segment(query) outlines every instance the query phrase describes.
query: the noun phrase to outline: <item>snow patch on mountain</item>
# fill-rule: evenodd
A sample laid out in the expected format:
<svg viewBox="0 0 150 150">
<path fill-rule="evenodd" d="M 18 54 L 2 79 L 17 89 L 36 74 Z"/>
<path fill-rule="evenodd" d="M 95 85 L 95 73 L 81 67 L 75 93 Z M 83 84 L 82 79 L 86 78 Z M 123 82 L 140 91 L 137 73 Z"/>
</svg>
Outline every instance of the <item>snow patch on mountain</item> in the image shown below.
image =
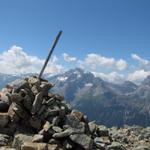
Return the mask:
<svg viewBox="0 0 150 150">
<path fill-rule="evenodd" d="M 57 80 L 62 81 L 66 81 L 68 78 L 69 77 L 61 76 L 57 78 Z"/>
</svg>

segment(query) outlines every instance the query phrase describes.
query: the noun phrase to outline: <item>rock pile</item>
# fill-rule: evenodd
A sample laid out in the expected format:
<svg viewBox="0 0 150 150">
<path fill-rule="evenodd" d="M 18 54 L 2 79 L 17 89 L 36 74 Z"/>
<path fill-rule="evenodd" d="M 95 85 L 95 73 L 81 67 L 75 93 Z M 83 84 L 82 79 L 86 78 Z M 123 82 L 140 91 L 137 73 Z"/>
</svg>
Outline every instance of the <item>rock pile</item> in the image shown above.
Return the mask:
<svg viewBox="0 0 150 150">
<path fill-rule="evenodd" d="M 17 80 L 9 84 L 4 88 L 2 90 L 0 94 L 0 150 L 19 150 L 17 149 L 26 150 L 150 150 L 150 128 L 132 127 L 127 127 L 118 129 L 116 128 L 111 128 L 109 129 L 102 125 L 98 125 L 94 122 L 88 122 L 87 116 L 81 112 L 77 110 L 72 109 L 70 105 L 65 101 L 63 97 L 57 94 L 50 93 L 49 90 L 54 86 L 46 80 L 37 78 L 36 76 L 32 76 L 25 79 Z"/>
</svg>

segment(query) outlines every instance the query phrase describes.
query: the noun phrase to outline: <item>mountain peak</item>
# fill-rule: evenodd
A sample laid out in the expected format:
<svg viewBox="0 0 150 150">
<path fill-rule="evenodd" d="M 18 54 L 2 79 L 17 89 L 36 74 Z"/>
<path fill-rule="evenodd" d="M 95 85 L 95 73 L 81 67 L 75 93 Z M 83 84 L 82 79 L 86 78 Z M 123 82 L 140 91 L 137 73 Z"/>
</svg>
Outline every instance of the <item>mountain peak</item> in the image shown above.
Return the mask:
<svg viewBox="0 0 150 150">
<path fill-rule="evenodd" d="M 143 81 L 141 84 L 144 85 L 149 85 L 150 87 L 150 75 L 148 75 Z"/>
</svg>

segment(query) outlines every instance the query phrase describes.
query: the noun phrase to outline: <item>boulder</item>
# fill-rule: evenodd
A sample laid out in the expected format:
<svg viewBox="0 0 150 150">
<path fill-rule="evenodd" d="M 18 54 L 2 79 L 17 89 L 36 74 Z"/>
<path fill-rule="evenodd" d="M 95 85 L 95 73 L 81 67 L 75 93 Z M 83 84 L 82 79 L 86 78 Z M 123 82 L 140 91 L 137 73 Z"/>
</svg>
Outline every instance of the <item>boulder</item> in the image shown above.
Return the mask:
<svg viewBox="0 0 150 150">
<path fill-rule="evenodd" d="M 70 135 L 70 139 L 75 143 L 80 145 L 80 146 L 86 150 L 92 150 L 93 144 L 93 140 L 88 136 L 84 134 L 72 134 L 74 135 Z"/>
<path fill-rule="evenodd" d="M 13 141 L 12 146 L 13 148 L 20 149 L 22 144 L 24 144 L 26 142 L 31 142 L 33 139 L 33 135 L 24 134 L 18 133 L 20 134 L 16 134 Z"/>
</svg>

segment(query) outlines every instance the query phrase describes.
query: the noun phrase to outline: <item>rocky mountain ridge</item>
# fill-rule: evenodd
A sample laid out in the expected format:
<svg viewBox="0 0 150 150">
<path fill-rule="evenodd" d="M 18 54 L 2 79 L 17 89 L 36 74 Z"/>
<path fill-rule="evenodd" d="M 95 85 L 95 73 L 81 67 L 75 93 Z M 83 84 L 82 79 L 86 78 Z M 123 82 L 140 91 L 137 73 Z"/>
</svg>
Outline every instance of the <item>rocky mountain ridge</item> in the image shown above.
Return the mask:
<svg viewBox="0 0 150 150">
<path fill-rule="evenodd" d="M 78 109 L 88 115 L 90 120 L 96 120 L 97 123 L 103 124 L 109 127 L 114 126 L 122 126 L 126 124 L 131 125 L 149 126 L 150 124 L 150 79 L 149 75 L 139 86 L 129 81 L 125 81 L 124 83 L 118 84 L 111 83 L 94 76 L 91 72 L 86 72 L 80 68 L 76 68 L 68 71 L 64 73 L 54 76 L 45 75 L 45 78 L 49 80 L 52 83 L 56 86 L 51 90 L 55 93 L 59 93 L 65 97 L 66 101 L 70 103 L 74 108 Z M 7 77 L 6 75 L 4 82 L 1 78 L 1 86 L 5 86 L 3 84 L 7 82 Z M 8 81 L 10 81 L 10 77 L 9 79 Z"/>
<path fill-rule="evenodd" d="M 57 94 L 52 93 L 51 87 L 55 86 L 44 79 L 40 79 L 34 76 L 23 79 L 19 79 L 12 82 L 6 85 L 6 87 L 1 90 L 0 95 L 0 138 L 0 150 L 150 150 L 150 127 L 145 128 L 138 126 L 124 126 L 124 128 L 115 128 L 117 127 L 108 128 L 103 125 L 99 125 L 94 122 L 89 122 L 87 116 L 83 113 L 77 110 L 72 108 L 70 104 L 65 101 L 63 97 Z M 5 108 L 1 107 L 5 105 Z"/>
</svg>

